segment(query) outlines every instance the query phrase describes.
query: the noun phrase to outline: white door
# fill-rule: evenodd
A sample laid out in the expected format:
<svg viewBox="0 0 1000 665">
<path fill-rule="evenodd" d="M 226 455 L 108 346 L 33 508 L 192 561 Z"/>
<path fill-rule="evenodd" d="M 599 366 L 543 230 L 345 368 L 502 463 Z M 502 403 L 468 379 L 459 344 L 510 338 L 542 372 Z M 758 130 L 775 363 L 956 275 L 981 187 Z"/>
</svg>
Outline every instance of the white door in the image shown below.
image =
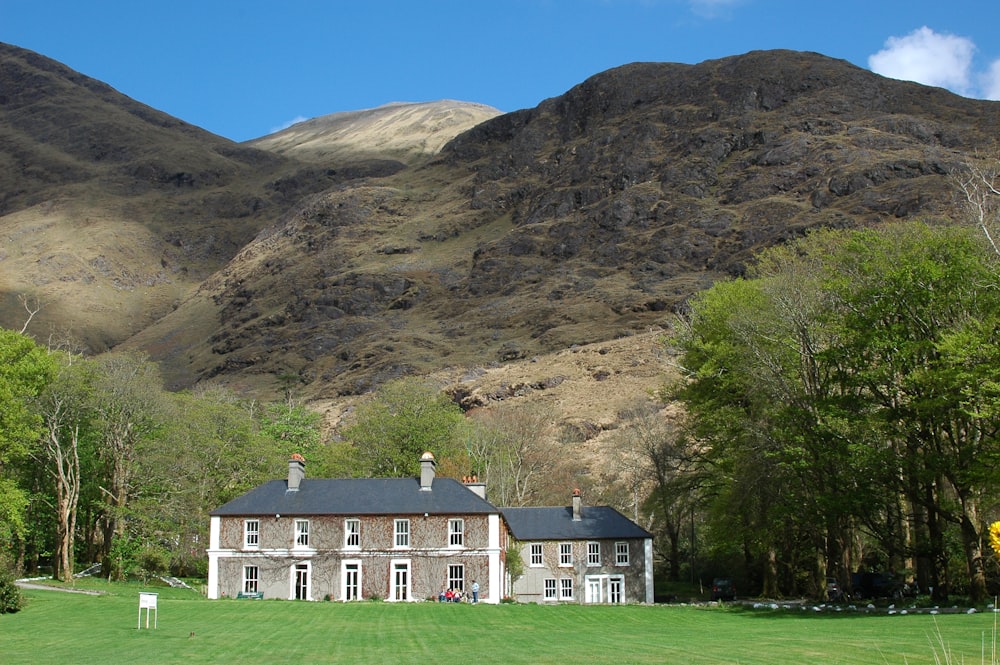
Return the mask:
<svg viewBox="0 0 1000 665">
<path fill-rule="evenodd" d="M 360 564 L 356 563 L 345 563 L 343 572 L 344 580 L 344 587 L 343 600 L 347 601 L 359 599 L 360 591 Z"/>
<path fill-rule="evenodd" d="M 398 601 L 405 601 L 409 600 L 409 562 L 395 562 L 393 565 L 393 584 L 391 600 Z"/>
<path fill-rule="evenodd" d="M 299 600 L 310 600 L 309 589 L 309 564 L 296 564 L 294 571 L 294 599 Z"/>
<path fill-rule="evenodd" d="M 589 604 L 596 604 L 604 602 L 602 591 L 603 591 L 602 578 L 598 577 L 587 577 L 586 581 L 585 602 Z"/>
<path fill-rule="evenodd" d="M 624 577 L 620 576 L 613 576 L 609 578 L 609 585 L 608 600 L 610 603 L 619 604 L 623 602 L 623 597 Z"/>
</svg>

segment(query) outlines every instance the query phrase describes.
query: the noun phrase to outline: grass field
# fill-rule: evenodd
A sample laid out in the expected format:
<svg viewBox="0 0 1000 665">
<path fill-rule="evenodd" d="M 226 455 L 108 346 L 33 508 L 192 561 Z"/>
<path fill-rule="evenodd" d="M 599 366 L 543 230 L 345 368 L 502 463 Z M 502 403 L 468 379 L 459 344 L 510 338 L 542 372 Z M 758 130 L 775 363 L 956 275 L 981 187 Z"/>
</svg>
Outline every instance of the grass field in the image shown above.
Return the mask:
<svg viewBox="0 0 1000 665">
<path fill-rule="evenodd" d="M 117 586 L 103 596 L 90 596 L 49 591 L 24 591 L 29 604 L 19 613 L 0 616 L 0 663 L 82 665 L 201 663 L 350 663 L 354 665 L 460 662 L 538 665 L 574 663 L 627 665 L 635 663 L 800 665 L 804 663 L 851 664 L 988 663 L 996 614 L 868 615 L 855 613 L 819 614 L 809 611 L 779 611 L 687 606 L 591 606 L 483 605 L 298 602 L 234 600 L 206 601 L 195 591 L 161 588 L 143 590 L 158 592 L 158 629 L 137 629 L 139 587 Z"/>
</svg>

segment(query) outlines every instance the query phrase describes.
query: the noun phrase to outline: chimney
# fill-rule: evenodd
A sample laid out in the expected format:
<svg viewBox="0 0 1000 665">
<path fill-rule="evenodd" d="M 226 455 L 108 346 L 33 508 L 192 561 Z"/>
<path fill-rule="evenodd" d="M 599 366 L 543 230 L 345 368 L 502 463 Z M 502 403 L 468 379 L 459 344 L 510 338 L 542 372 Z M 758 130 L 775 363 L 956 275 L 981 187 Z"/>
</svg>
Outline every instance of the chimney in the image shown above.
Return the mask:
<svg viewBox="0 0 1000 665">
<path fill-rule="evenodd" d="M 436 464 L 432 452 L 425 452 L 422 456 L 420 462 L 421 469 L 420 474 L 420 487 L 421 491 L 431 491 L 432 485 L 435 475 L 435 468 Z"/>
<path fill-rule="evenodd" d="M 302 455 L 295 453 L 290 457 L 289 464 L 287 491 L 298 491 L 301 483 L 305 476 L 305 461 Z"/>
<path fill-rule="evenodd" d="M 470 490 L 482 499 L 486 500 L 486 484 L 479 481 L 476 475 L 466 476 L 462 478 L 463 484 Z"/>
<path fill-rule="evenodd" d="M 579 488 L 575 488 L 573 491 L 572 502 L 572 517 L 573 521 L 580 521 L 582 518 L 582 500 L 581 493 Z"/>
</svg>

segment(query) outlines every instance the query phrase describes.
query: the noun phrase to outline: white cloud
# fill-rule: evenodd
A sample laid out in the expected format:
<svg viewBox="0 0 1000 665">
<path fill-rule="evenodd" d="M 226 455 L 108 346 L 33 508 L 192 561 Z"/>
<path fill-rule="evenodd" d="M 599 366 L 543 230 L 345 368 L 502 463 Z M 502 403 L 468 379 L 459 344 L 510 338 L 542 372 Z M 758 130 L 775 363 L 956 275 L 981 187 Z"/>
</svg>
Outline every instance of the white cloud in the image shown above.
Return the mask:
<svg viewBox="0 0 1000 665">
<path fill-rule="evenodd" d="M 972 92 L 971 77 L 973 55 L 976 49 L 975 44 L 970 39 L 948 34 L 940 34 L 925 26 L 903 37 L 890 37 L 881 51 L 869 57 L 868 64 L 873 72 L 892 78 L 917 82 L 922 84 L 943 87 L 961 95 L 968 95 Z"/>
<path fill-rule="evenodd" d="M 281 131 L 290 127 L 295 124 L 308 120 L 309 118 L 302 116 L 297 116 L 291 120 L 271 129 L 269 133 L 275 133 Z"/>
<path fill-rule="evenodd" d="M 1000 101 L 1000 60 L 995 60 L 990 67 L 981 77 L 981 86 L 983 98 L 991 100 Z"/>
</svg>

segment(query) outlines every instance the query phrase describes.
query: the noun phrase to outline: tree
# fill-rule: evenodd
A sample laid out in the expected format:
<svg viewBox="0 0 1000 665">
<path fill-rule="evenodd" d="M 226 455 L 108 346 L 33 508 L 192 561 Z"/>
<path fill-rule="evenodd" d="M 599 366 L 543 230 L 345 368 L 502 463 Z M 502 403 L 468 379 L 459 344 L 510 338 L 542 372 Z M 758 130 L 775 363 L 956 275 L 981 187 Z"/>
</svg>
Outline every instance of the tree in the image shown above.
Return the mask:
<svg viewBox="0 0 1000 665">
<path fill-rule="evenodd" d="M 491 500 L 500 506 L 521 506 L 533 504 L 547 484 L 549 475 L 558 462 L 558 452 L 547 442 L 553 426 L 549 412 L 539 404 L 521 405 L 503 402 L 495 406 L 474 412 L 467 437 L 467 445 L 474 473 L 488 486 Z"/>
<path fill-rule="evenodd" d="M 91 433 L 89 403 L 91 398 L 94 375 L 91 362 L 65 354 L 60 356 L 56 377 L 35 401 L 35 408 L 44 421 L 44 431 L 36 456 L 53 482 L 55 498 L 54 507 L 57 521 L 56 536 L 56 552 L 53 577 L 69 581 L 74 571 L 74 548 L 78 505 L 82 484 L 80 456 L 82 438 Z"/>
<path fill-rule="evenodd" d="M 807 550 L 795 551 L 788 543 L 811 543 L 828 567 L 838 560 L 846 565 L 860 558 L 847 552 L 854 524 L 868 524 L 892 568 L 919 549 L 912 537 L 920 537 L 934 569 L 927 576 L 940 598 L 947 594 L 945 525 L 957 527 L 964 550 L 970 594 L 976 599 L 983 592 L 980 510 L 984 494 L 996 486 L 997 422 L 997 316 L 1000 311 L 995 254 L 964 228 L 904 224 L 877 231 L 817 233 L 790 247 L 774 249 L 763 256 L 749 279 L 719 284 L 694 300 L 686 336 L 678 338 L 691 381 L 679 391 L 695 418 L 697 431 L 710 445 L 712 462 L 731 476 L 725 490 L 737 488 L 742 478 L 759 491 L 742 492 L 730 508 L 753 507 L 761 521 L 745 520 L 767 543 L 793 572 L 808 564 Z M 907 509 L 922 521 L 922 529 L 908 534 Z M 905 496 L 911 508 L 901 508 L 898 497 Z M 820 578 L 822 565 L 815 567 L 810 576 Z M 751 482 L 766 477 L 767 487 Z"/>
<path fill-rule="evenodd" d="M 140 528 L 134 535 L 143 549 L 161 545 L 170 553 L 169 567 L 177 573 L 197 574 L 201 565 L 209 520 L 208 512 L 273 477 L 294 450 L 288 443 L 261 430 L 257 419 L 259 413 L 226 389 L 212 388 L 193 392 L 172 394 L 166 407 L 164 423 L 143 447 L 142 454 L 137 460 L 137 473 L 144 479 L 132 500 L 130 513 L 135 516 Z"/>
<path fill-rule="evenodd" d="M 165 403 L 162 388 L 162 381 L 157 369 L 142 353 L 113 353 L 96 360 L 98 369 L 92 405 L 100 435 L 99 454 L 105 465 L 105 484 L 101 487 L 106 500 L 106 510 L 103 516 L 103 530 L 102 559 L 108 562 L 114 539 L 124 537 L 125 533 L 123 518 L 134 491 L 135 474 L 141 446 L 151 438 L 164 422 Z M 108 577 L 120 577 L 121 572 L 111 565 Z"/>
<path fill-rule="evenodd" d="M 42 420 L 31 409 L 31 402 L 51 380 L 54 374 L 54 366 L 48 353 L 23 334 L 0 329 L 0 549 L 10 546 L 11 540 L 20 537 L 24 531 L 24 512 L 27 506 L 28 496 L 15 480 L 12 467 L 27 457 L 42 430 Z"/>
<path fill-rule="evenodd" d="M 358 464 L 357 472 L 361 475 L 375 477 L 403 477 L 419 475 L 419 461 L 422 454 L 429 451 L 435 455 L 439 466 L 446 472 L 468 473 L 468 458 L 461 437 L 464 419 L 461 409 L 433 385 L 414 378 L 404 378 L 385 384 L 370 400 L 359 406 L 351 422 L 343 431 L 344 438 L 351 442 Z"/>
</svg>

